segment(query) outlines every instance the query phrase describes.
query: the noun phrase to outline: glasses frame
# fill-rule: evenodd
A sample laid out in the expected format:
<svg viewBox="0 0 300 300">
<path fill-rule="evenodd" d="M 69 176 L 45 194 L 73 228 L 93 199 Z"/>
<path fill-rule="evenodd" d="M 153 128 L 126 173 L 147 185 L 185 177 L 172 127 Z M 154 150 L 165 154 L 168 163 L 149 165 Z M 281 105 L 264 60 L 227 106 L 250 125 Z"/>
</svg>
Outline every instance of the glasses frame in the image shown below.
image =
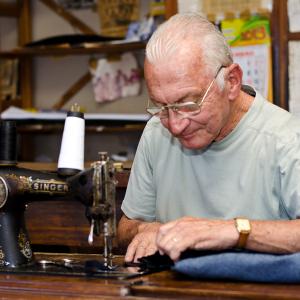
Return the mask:
<svg viewBox="0 0 300 300">
<path fill-rule="evenodd" d="M 158 115 L 165 111 L 170 109 L 174 112 L 181 115 L 182 118 L 186 118 L 197 115 L 197 114 L 201 112 L 201 108 L 213 84 L 216 80 L 222 68 L 227 67 L 223 65 L 221 65 L 218 69 L 214 77 L 210 83 L 206 91 L 201 99 L 199 99 L 195 102 L 191 101 L 183 103 L 176 103 L 172 104 L 164 105 L 160 107 L 153 106 L 149 106 L 150 102 L 150 99 L 148 99 L 147 107 L 146 110 L 150 115 L 154 116 L 158 116 L 162 119 L 163 118 L 168 118 L 168 115 L 164 116 L 160 116 Z M 199 110 L 192 112 L 181 112 L 178 108 L 190 105 L 196 105 L 194 104 L 198 105 Z M 159 111 L 155 112 L 156 113 L 151 112 L 151 109 L 159 109 Z"/>
</svg>

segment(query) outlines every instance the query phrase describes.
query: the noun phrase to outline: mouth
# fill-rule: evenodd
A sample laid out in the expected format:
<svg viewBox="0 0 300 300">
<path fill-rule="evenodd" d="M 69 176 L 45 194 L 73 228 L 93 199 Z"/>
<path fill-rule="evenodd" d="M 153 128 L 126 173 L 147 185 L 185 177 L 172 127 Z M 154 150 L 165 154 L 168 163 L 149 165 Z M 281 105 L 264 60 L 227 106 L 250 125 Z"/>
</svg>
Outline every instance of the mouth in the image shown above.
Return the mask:
<svg viewBox="0 0 300 300">
<path fill-rule="evenodd" d="M 193 132 L 189 134 L 185 134 L 178 137 L 178 138 L 186 140 L 190 139 L 196 134 Z"/>
</svg>

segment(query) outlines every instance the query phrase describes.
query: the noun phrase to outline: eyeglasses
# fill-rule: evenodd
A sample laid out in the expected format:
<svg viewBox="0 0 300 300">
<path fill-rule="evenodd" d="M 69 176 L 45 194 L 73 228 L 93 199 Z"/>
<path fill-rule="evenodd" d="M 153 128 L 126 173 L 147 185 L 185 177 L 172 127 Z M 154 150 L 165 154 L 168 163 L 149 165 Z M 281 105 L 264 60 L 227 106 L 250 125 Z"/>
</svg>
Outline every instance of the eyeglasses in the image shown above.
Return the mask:
<svg viewBox="0 0 300 300">
<path fill-rule="evenodd" d="M 188 118 L 197 115 L 201 110 L 201 108 L 212 86 L 221 70 L 224 66 L 222 65 L 218 70 L 212 81 L 210 83 L 203 97 L 195 102 L 191 101 L 186 102 L 182 103 L 177 103 L 165 105 L 150 106 L 150 101 L 148 98 L 148 104 L 146 109 L 149 114 L 157 116 L 161 119 L 168 118 L 169 116 L 169 109 L 170 109 L 174 112 L 179 114 L 181 118 Z"/>
</svg>

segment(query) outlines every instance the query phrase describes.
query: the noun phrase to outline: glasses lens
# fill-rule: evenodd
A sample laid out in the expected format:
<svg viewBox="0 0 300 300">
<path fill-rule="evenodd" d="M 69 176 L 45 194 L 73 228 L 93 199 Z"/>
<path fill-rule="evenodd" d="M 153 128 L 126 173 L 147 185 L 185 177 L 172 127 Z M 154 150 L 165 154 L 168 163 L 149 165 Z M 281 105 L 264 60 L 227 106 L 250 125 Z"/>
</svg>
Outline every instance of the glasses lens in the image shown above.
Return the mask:
<svg viewBox="0 0 300 300">
<path fill-rule="evenodd" d="M 181 114 L 191 114 L 189 113 L 193 114 L 196 113 L 200 111 L 200 108 L 198 104 L 194 103 L 187 103 L 182 105 L 181 105 L 176 108 L 176 111 Z"/>
<path fill-rule="evenodd" d="M 162 107 L 160 111 L 159 116 L 161 119 L 166 118 L 170 117 L 169 116 L 168 108 Z"/>
<path fill-rule="evenodd" d="M 191 103 L 188 103 L 171 105 L 168 107 L 155 107 L 157 106 L 149 107 L 147 108 L 147 112 L 152 115 L 156 115 L 160 117 L 161 118 L 168 118 L 169 116 L 169 109 L 171 109 L 175 112 L 181 115 L 186 117 L 194 115 L 200 112 L 200 108 L 198 104 L 189 102 Z"/>
<path fill-rule="evenodd" d="M 164 107 L 149 107 L 146 109 L 148 113 L 154 116 L 155 115 L 156 115 L 161 118 L 168 118 L 168 109 Z"/>
<path fill-rule="evenodd" d="M 160 107 L 149 107 L 146 109 L 148 113 L 152 115 L 156 115 L 160 113 L 161 109 Z"/>
</svg>

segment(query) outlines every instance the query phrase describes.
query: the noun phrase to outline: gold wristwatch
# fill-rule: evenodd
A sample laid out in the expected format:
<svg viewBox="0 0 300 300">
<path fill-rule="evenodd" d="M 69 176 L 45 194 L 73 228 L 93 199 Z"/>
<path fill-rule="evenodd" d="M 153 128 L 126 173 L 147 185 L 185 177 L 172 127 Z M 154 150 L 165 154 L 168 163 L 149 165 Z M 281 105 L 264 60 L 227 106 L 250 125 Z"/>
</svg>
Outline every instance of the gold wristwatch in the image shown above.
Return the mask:
<svg viewBox="0 0 300 300">
<path fill-rule="evenodd" d="M 239 217 L 234 219 L 235 221 L 235 225 L 239 233 L 239 237 L 238 242 L 236 247 L 239 248 L 244 248 L 246 244 L 248 237 L 251 231 L 251 225 L 249 220 L 245 218 Z"/>
</svg>

